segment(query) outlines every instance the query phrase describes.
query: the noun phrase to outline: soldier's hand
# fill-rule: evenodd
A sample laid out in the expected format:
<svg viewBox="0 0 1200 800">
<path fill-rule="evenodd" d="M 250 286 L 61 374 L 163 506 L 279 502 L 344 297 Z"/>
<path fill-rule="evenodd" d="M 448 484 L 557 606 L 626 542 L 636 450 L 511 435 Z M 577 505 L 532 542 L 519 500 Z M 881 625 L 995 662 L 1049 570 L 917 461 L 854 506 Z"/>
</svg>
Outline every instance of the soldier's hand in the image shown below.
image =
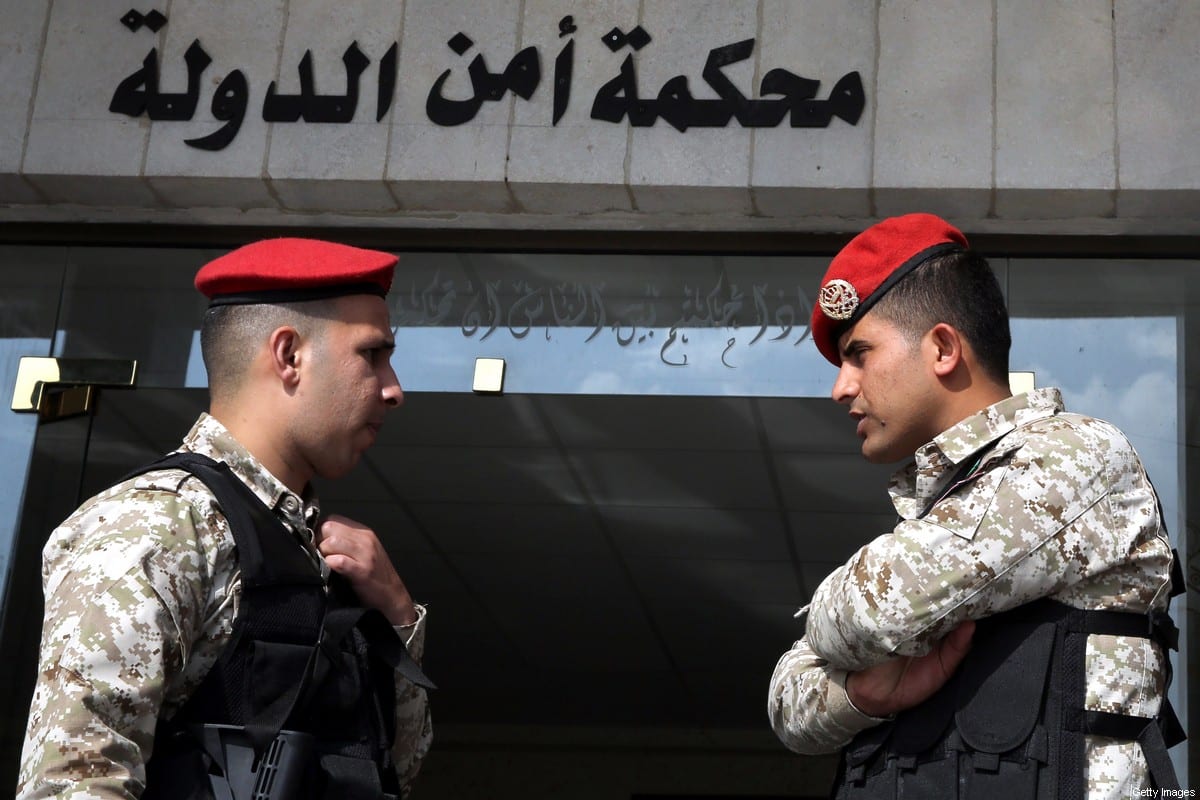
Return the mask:
<svg viewBox="0 0 1200 800">
<path fill-rule="evenodd" d="M 417 620 L 417 613 L 410 595 L 375 533 L 369 528 L 341 515 L 332 515 L 322 521 L 316 532 L 317 547 L 332 570 L 348 579 L 364 605 L 380 610 L 393 625 L 409 625 Z"/>
<path fill-rule="evenodd" d="M 867 669 L 851 673 L 846 682 L 847 693 L 855 707 L 870 716 L 885 717 L 917 705 L 932 696 L 954 673 L 969 650 L 975 622 L 967 620 L 950 632 L 926 655 L 919 657 L 899 657 Z"/>
</svg>

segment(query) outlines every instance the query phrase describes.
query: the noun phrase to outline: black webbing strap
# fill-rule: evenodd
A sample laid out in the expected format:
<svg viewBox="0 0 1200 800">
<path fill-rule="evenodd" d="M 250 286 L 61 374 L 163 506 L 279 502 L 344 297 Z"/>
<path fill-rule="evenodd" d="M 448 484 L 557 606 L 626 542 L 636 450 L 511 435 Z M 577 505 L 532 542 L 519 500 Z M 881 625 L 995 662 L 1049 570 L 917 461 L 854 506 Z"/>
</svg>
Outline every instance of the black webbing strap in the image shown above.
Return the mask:
<svg viewBox="0 0 1200 800">
<path fill-rule="evenodd" d="M 1143 614 L 1128 612 L 1101 610 L 1074 610 L 1068 624 L 1069 630 L 1074 633 L 1083 633 L 1091 635 L 1107 635 L 1149 638 L 1155 641 L 1166 650 L 1178 650 L 1179 630 L 1167 612 L 1155 611 Z"/>
<path fill-rule="evenodd" d="M 1086 699 L 1086 635 L 1072 635 L 1060 628 L 1062 649 L 1061 664 L 1062 687 L 1061 706 L 1064 717 L 1069 719 L 1075 711 L 1084 707 Z M 1058 796 L 1064 800 L 1083 800 L 1086 794 L 1086 783 L 1083 779 L 1086 774 L 1086 748 L 1085 737 L 1079 728 L 1065 724 L 1059 738 L 1058 767 Z"/>
<path fill-rule="evenodd" d="M 1172 707 L 1164 701 L 1164 712 L 1161 720 L 1099 711 L 1082 711 L 1072 715 L 1068 722 L 1087 734 L 1128 741 L 1136 741 L 1140 746 L 1149 768 L 1154 788 L 1180 789 L 1180 785 L 1172 763 L 1167 752 L 1170 747 L 1182 740 L 1174 738 L 1184 734 Z"/>
<path fill-rule="evenodd" d="M 227 464 L 197 453 L 185 452 L 175 452 L 166 455 L 127 474 L 121 481 L 152 471 L 172 469 L 182 469 L 192 474 L 204 483 L 214 495 L 221 510 L 229 523 L 231 533 L 254 530 L 256 526 L 245 497 L 238 490 L 238 485 L 254 496 L 232 472 Z M 257 536 L 248 536 L 240 538 L 234 536 L 238 549 L 239 566 L 243 574 L 255 574 L 264 560 Z"/>
<path fill-rule="evenodd" d="M 1178 779 L 1167 751 L 1171 747 L 1185 740 L 1186 736 L 1170 701 L 1164 695 L 1158 718 L 1148 718 L 1116 713 L 1086 710 L 1086 688 L 1085 659 L 1087 636 L 1093 634 L 1148 638 L 1158 642 L 1166 655 L 1168 649 L 1177 649 L 1178 630 L 1165 611 L 1146 614 L 1110 611 L 1088 611 L 1073 609 L 1068 613 L 1067 630 L 1064 640 L 1064 674 L 1066 686 L 1059 782 L 1060 797 L 1083 798 L 1082 789 L 1071 775 L 1085 775 L 1085 734 L 1137 742 L 1142 750 L 1155 788 L 1179 788 Z"/>
<path fill-rule="evenodd" d="M 408 652 L 404 643 L 379 610 L 356 607 L 347 607 L 325 611 L 320 638 L 311 649 L 301 680 L 290 684 L 288 688 L 246 722 L 245 729 L 257 752 L 261 752 L 279 733 L 310 686 L 321 647 L 337 648 L 342 639 L 357 625 L 372 648 L 387 663 L 407 679 L 425 688 L 436 688 Z M 270 583 L 271 560 L 264 557 L 263 545 L 259 534 L 268 525 L 281 525 L 254 494 L 232 471 L 227 464 L 198 453 L 175 451 L 129 473 L 122 480 L 152 471 L 171 469 L 181 469 L 191 473 L 209 488 L 226 518 L 237 547 L 239 567 L 242 573 L 244 592 L 251 584 Z M 313 581 L 321 582 L 314 570 Z"/>
<path fill-rule="evenodd" d="M 376 609 L 357 607 L 332 609 L 326 615 L 322 628 L 320 645 L 331 653 L 336 650 L 338 643 L 356 626 L 367 640 L 373 652 L 409 681 L 427 689 L 435 689 L 435 685 L 424 673 L 409 653 L 403 641 L 383 614 Z"/>
<path fill-rule="evenodd" d="M 1003 617 L 1010 622 L 1044 622 L 1063 623 L 1068 632 L 1079 634 L 1124 636 L 1152 639 L 1165 649 L 1178 650 L 1179 630 L 1168 613 L 1164 611 L 1140 612 L 1108 610 L 1088 610 L 1075 608 L 1049 598 L 1043 598 L 1028 604 L 1003 612 Z"/>
</svg>

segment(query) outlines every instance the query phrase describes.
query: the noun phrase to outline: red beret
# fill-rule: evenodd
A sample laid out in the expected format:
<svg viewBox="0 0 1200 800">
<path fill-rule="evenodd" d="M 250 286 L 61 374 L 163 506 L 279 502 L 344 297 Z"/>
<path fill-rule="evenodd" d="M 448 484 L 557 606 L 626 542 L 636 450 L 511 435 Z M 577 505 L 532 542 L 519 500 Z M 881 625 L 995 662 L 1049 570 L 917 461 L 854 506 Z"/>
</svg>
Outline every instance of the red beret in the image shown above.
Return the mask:
<svg viewBox="0 0 1200 800">
<path fill-rule="evenodd" d="M 819 351 L 835 366 L 841 365 L 837 342 L 840 334 L 857 322 L 882 296 L 919 265 L 936 256 L 968 248 L 967 240 L 959 230 L 936 216 L 924 213 L 915 213 L 886 219 L 858 234 L 833 259 L 822 281 L 819 297 L 812 314 L 811 331 Z"/>
<path fill-rule="evenodd" d="M 277 238 L 255 242 L 236 249 L 208 263 L 195 276 L 195 287 L 210 299 L 212 305 L 297 302 L 353 294 L 373 294 L 384 296 L 389 290 L 397 257 L 388 253 L 317 240 L 297 238 Z"/>
</svg>

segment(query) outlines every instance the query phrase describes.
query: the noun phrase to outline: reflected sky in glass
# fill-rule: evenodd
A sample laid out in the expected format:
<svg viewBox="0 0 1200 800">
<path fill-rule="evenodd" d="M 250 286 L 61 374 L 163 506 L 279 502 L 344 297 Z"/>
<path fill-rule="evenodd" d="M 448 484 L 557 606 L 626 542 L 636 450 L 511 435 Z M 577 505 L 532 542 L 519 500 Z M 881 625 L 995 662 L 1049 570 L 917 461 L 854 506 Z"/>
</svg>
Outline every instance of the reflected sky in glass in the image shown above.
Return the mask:
<svg viewBox="0 0 1200 800">
<path fill-rule="evenodd" d="M 548 394 L 809 397 L 828 397 L 837 370 L 816 352 L 805 327 L 783 328 L 669 328 L 607 329 L 598 334 L 588 327 L 538 327 L 519 339 L 503 328 L 488 338 L 465 335 L 461 328 L 419 326 L 396 329 L 397 346 L 392 362 L 404 389 L 415 392 L 471 392 L 475 358 L 503 358 L 506 362 L 505 392 L 519 394 Z M 1038 387 L 1058 386 L 1069 409 L 1111 421 L 1125 432 L 1144 459 L 1171 517 L 1178 511 L 1178 347 L 1176 318 L 1175 317 L 1013 319 L 1012 370 L 1033 372 Z M 195 334 L 186 371 L 187 387 L 207 386 Z"/>
<path fill-rule="evenodd" d="M 1013 370 L 1034 372 L 1037 387 L 1058 386 L 1061 390 L 1068 410 L 1106 419 L 1122 430 L 1137 449 L 1161 498 L 1174 539 L 1180 530 L 1178 463 L 1179 424 L 1178 329 L 1174 316 L 1123 318 L 1013 319 L 1012 328 L 1014 341 L 1010 363 Z"/>
<path fill-rule="evenodd" d="M 521 339 L 502 329 L 486 339 L 464 335 L 460 328 L 415 327 L 398 329 L 393 364 L 404 388 L 411 391 L 470 392 L 476 357 L 506 359 L 506 393 L 717 396 L 827 397 L 837 371 L 817 353 L 804 328 L 795 328 L 781 338 L 782 328 L 719 328 L 607 330 L 598 335 L 590 327 L 534 327 Z M 1178 444 L 1179 440 L 1178 330 L 1174 316 L 1034 319 L 1013 318 L 1012 370 L 1034 372 L 1037 387 L 1060 387 L 1069 410 L 1106 419 L 1124 431 L 1142 457 L 1161 496 L 1173 529 L 1179 530 Z"/>
<path fill-rule="evenodd" d="M 522 340 L 505 333 L 482 340 L 464 336 L 458 329 L 419 327 L 396 330 L 397 348 L 392 361 L 403 387 L 409 391 L 470 392 L 475 358 L 483 357 L 506 359 L 505 392 L 544 394 L 628 394 L 698 396 L 827 396 L 836 371 L 817 352 L 804 329 L 794 329 L 787 337 L 775 339 L 782 331 L 770 330 L 753 343 L 759 329 L 642 328 L 626 343 L 611 332 L 588 340 L 594 331 L 578 327 L 534 329 Z"/>
<path fill-rule="evenodd" d="M 0 594 L 6 584 L 11 553 L 24 496 L 24 492 L 38 420 L 37 414 L 28 413 L 22 414 L 9 412 L 0 428 L 0 481 L 7 489 L 0 494 Z M 0 387 L 11 387 L 15 385 L 19 362 L 23 356 L 46 355 L 50 343 L 48 339 L 28 338 L 0 338 Z M 11 403 L 12 397 L 10 388 L 5 404 L 5 410 Z"/>
</svg>

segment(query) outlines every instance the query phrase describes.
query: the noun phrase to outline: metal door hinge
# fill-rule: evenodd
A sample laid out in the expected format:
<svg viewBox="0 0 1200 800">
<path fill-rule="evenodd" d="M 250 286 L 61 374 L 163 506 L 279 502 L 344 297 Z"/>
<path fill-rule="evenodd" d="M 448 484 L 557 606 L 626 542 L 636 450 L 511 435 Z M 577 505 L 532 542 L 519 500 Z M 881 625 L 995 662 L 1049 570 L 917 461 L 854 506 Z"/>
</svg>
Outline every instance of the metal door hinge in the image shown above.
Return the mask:
<svg viewBox="0 0 1200 800">
<path fill-rule="evenodd" d="M 41 421 L 52 421 L 84 413 L 92 409 L 97 388 L 132 388 L 136 383 L 137 360 L 81 359 L 42 357 L 22 357 L 19 363 L 11 408 L 15 412 L 38 414 Z"/>
</svg>

